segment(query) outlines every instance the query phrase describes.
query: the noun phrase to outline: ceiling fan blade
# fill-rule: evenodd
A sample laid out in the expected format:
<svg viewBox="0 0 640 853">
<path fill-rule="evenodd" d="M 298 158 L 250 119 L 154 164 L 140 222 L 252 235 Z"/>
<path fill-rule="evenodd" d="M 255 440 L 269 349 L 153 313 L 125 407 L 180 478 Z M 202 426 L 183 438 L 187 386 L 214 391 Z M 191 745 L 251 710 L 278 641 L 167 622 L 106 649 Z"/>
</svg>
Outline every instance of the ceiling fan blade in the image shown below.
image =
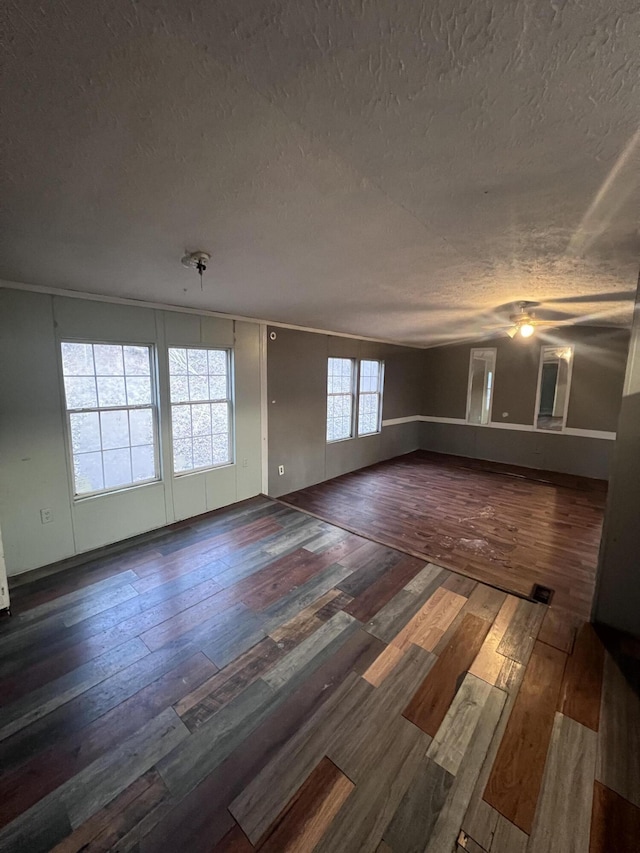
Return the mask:
<svg viewBox="0 0 640 853">
<path fill-rule="evenodd" d="M 551 304 L 574 304 L 608 302 L 621 302 L 634 301 L 637 291 L 631 290 L 629 291 L 618 291 L 605 293 L 589 294 L 580 295 L 547 299 L 545 302 Z"/>
</svg>

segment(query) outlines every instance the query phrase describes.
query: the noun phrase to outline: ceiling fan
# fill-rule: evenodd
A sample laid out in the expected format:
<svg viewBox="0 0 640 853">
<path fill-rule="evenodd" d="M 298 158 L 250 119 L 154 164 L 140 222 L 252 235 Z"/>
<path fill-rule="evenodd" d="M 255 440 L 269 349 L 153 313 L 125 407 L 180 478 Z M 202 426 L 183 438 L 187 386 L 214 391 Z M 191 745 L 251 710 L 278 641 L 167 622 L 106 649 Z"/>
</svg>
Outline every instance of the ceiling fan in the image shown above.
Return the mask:
<svg viewBox="0 0 640 853">
<path fill-rule="evenodd" d="M 519 334 L 522 338 L 527 338 L 533 335 L 536 326 L 541 324 L 541 321 L 536 320 L 535 315 L 528 307 L 533 303 L 527 303 L 525 300 L 518 303 L 519 312 L 510 315 L 510 320 L 513 325 L 505 331 L 510 338 L 513 338 Z"/>
</svg>

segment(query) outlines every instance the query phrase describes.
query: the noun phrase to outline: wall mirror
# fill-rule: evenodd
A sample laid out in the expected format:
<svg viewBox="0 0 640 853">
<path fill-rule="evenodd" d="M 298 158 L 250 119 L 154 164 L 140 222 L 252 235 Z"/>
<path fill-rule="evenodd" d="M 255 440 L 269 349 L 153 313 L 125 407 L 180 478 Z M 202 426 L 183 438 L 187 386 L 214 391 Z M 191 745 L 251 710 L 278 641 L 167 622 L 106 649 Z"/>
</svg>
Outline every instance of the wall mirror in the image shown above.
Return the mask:
<svg viewBox="0 0 640 853">
<path fill-rule="evenodd" d="M 562 431 L 565 427 L 569 396 L 573 355 L 573 347 L 560 347 L 546 346 L 541 349 L 535 417 L 535 425 L 537 429 L 548 431 Z"/>
<path fill-rule="evenodd" d="M 468 386 L 467 407 L 467 423 L 485 425 L 489 423 L 491 415 L 491 407 L 495 373 L 496 355 L 496 349 L 475 349 L 471 349 Z"/>
</svg>

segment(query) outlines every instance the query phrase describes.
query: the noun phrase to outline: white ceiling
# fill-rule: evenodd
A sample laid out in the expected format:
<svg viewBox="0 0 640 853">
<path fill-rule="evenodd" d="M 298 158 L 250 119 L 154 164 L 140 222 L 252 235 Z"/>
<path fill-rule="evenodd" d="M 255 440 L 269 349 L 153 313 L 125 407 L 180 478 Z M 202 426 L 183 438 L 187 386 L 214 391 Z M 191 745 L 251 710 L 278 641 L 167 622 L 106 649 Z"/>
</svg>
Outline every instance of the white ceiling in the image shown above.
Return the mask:
<svg viewBox="0 0 640 853">
<path fill-rule="evenodd" d="M 632 304 L 605 296 L 634 290 L 639 267 L 638 204 L 640 200 L 640 19 L 636 0 L 502 0 L 424 0 L 257 0 L 170 2 L 163 0 L 68 0 L 56 3 L 8 0 L 1 106 L 6 137 L 1 191 L 0 277 L 14 281 L 190 306 L 418 344 L 479 335 L 495 327 L 494 308 L 521 298 L 541 302 L 539 317 L 573 317 L 604 324 L 629 321 Z M 213 253 L 202 294 L 197 275 L 179 266 L 184 249 L 203 249 Z"/>
</svg>

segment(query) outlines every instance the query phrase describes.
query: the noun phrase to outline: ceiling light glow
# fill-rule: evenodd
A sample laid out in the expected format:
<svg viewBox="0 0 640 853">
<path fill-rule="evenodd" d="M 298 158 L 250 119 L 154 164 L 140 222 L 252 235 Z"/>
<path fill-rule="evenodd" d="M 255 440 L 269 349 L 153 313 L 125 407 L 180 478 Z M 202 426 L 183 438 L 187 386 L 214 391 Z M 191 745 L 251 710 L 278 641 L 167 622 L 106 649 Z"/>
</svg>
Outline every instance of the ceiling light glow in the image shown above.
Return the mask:
<svg viewBox="0 0 640 853">
<path fill-rule="evenodd" d="M 534 326 L 529 323 L 525 323 L 521 325 L 519 330 L 522 337 L 527 338 L 534 334 Z"/>
</svg>

